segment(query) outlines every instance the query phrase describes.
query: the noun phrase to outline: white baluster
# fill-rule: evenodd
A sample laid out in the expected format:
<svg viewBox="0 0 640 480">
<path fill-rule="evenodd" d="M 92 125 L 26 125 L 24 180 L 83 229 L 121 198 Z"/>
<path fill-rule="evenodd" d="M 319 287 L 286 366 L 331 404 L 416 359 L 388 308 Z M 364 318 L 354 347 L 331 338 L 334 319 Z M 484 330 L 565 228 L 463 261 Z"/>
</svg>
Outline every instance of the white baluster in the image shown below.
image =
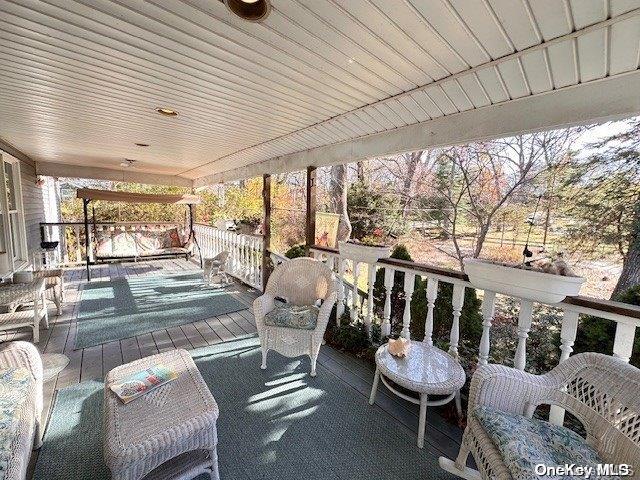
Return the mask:
<svg viewBox="0 0 640 480">
<path fill-rule="evenodd" d="M 233 237 L 235 257 L 235 271 L 236 275 L 241 276 L 242 274 L 241 266 L 240 251 L 240 237 L 239 235 L 234 233 Z"/>
<path fill-rule="evenodd" d="M 494 315 L 495 305 L 495 299 L 496 293 L 491 291 L 484 291 L 484 298 L 482 304 L 483 329 L 479 349 L 479 357 L 478 362 L 480 366 L 487 365 L 488 363 L 490 348 L 490 328 L 491 328 Z"/>
<path fill-rule="evenodd" d="M 327 266 L 333 271 L 335 271 L 335 267 L 336 257 L 332 255 L 328 255 L 327 260 Z"/>
<path fill-rule="evenodd" d="M 62 226 L 62 234 L 64 237 L 64 245 L 65 247 L 63 253 L 63 261 L 66 266 L 70 263 L 69 256 L 69 243 L 68 243 L 66 234 L 67 232 L 67 225 Z"/>
<path fill-rule="evenodd" d="M 560 363 L 569 358 L 569 357 L 572 352 L 577 332 L 579 312 L 564 309 L 560 336 L 561 338 L 561 345 L 560 347 L 561 353 L 559 361 Z M 549 422 L 555 425 L 563 425 L 564 422 L 565 410 L 555 405 L 550 406 Z"/>
<path fill-rule="evenodd" d="M 345 264 L 344 259 L 337 257 L 338 265 L 337 290 L 337 307 L 336 313 L 337 319 L 337 325 L 340 325 L 340 317 L 344 314 L 345 306 L 345 290 L 344 286 Z"/>
<path fill-rule="evenodd" d="M 450 345 L 449 352 L 454 358 L 458 359 L 459 333 L 460 335 L 459 321 L 464 301 L 465 291 L 465 286 L 461 284 L 454 284 L 453 289 L 452 303 L 453 313 L 453 317 L 452 326 L 450 334 Z"/>
<path fill-rule="evenodd" d="M 428 307 L 425 323 L 425 335 L 423 341 L 429 345 L 433 345 L 432 337 L 433 333 L 434 309 L 438 291 L 438 280 L 430 277 L 427 280 L 427 284 L 426 295 Z"/>
<path fill-rule="evenodd" d="M 395 272 L 396 271 L 386 265 L 385 270 L 384 284 L 385 290 L 385 298 L 383 318 L 382 335 L 385 336 L 389 336 L 391 333 L 391 324 L 390 320 L 391 316 L 391 297 Z"/>
<path fill-rule="evenodd" d="M 411 312 L 410 306 L 413 293 L 415 286 L 415 275 L 406 271 L 404 274 L 404 282 L 405 304 L 403 315 L 403 325 L 401 335 L 403 338 L 410 339 L 410 328 Z"/>
<path fill-rule="evenodd" d="M 365 322 L 368 334 L 371 335 L 371 327 L 373 319 L 374 299 L 374 287 L 376 276 L 376 268 L 375 264 L 367 264 L 368 272 L 368 294 L 367 309 L 366 318 Z"/>
<path fill-rule="evenodd" d="M 360 267 L 360 263 L 353 259 L 353 277 L 352 296 L 352 300 L 350 316 L 353 322 L 357 317 L 358 305 L 359 296 L 358 289 L 358 280 Z"/>
<path fill-rule="evenodd" d="M 569 357 L 573 350 L 573 346 L 576 338 L 578 323 L 578 319 L 579 315 L 578 312 L 569 310 L 564 310 L 561 331 L 561 344 L 560 348 L 561 352 L 560 359 L 560 363 Z"/>
<path fill-rule="evenodd" d="M 251 269 L 251 284 L 254 285 L 256 284 L 258 276 L 257 261 L 256 251 L 257 249 L 257 240 L 255 237 L 251 237 L 250 249 Z"/>
<path fill-rule="evenodd" d="M 89 261 L 92 262 L 94 261 L 94 255 L 93 240 L 94 242 L 93 236 L 93 232 L 90 226 L 89 231 L 90 232 L 85 232 L 85 236 L 86 234 L 89 242 L 89 246 L 90 246 L 88 251 L 89 257 Z"/>
<path fill-rule="evenodd" d="M 614 339 L 613 356 L 619 358 L 628 363 L 632 353 L 635 336 L 636 327 L 632 324 L 620 323 L 616 323 L 616 330 Z"/>
<path fill-rule="evenodd" d="M 76 263 L 82 263 L 82 248 L 81 250 L 82 241 L 80 235 L 80 229 L 79 225 L 74 225 L 74 233 L 76 240 Z"/>
<path fill-rule="evenodd" d="M 526 343 L 528 338 L 528 334 L 531 325 L 533 302 L 525 299 L 521 299 L 517 330 L 518 338 L 518 343 L 514 360 L 514 367 L 519 370 L 524 370 L 526 363 Z"/>
<path fill-rule="evenodd" d="M 246 259 L 246 238 L 243 234 L 239 238 L 240 259 L 241 269 L 241 276 L 244 280 L 247 278 Z"/>
</svg>

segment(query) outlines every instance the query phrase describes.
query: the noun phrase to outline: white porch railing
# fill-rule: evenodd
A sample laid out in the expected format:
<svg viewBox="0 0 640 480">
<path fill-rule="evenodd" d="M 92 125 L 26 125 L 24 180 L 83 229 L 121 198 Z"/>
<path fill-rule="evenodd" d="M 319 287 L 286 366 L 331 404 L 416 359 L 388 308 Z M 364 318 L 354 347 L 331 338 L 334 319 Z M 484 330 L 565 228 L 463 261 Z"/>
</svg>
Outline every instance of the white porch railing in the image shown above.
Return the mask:
<svg viewBox="0 0 640 480">
<path fill-rule="evenodd" d="M 262 258 L 263 238 L 256 236 L 239 234 L 202 224 L 195 224 L 194 229 L 203 257 L 212 257 L 225 250 L 230 253 L 227 273 L 257 289 L 262 290 Z M 86 260 L 84 240 L 85 236 L 84 222 L 53 222 L 55 223 L 40 223 L 42 241 L 49 241 L 54 240 L 59 242 L 55 255 L 59 263 L 63 266 L 73 266 L 83 264 Z M 105 229 L 133 231 L 148 228 L 171 227 L 184 228 L 184 225 L 173 222 L 102 222 L 94 224 L 97 230 Z M 89 225 L 90 241 L 93 242 L 93 223 Z M 93 261 L 93 248 L 89 248 L 89 260 Z M 199 253 L 197 247 L 194 251 L 196 258 Z"/>
<path fill-rule="evenodd" d="M 381 325 L 382 335 L 388 335 L 391 330 L 391 319 L 394 313 L 391 309 L 391 294 L 395 273 L 404 272 L 404 293 L 406 301 L 402 316 L 402 336 L 409 339 L 411 315 L 409 306 L 414 292 L 415 275 L 427 280 L 426 297 L 428 308 L 426 319 L 424 341 L 432 344 L 434 310 L 439 281 L 453 285 L 452 309 L 453 319 L 450 335 L 449 353 L 457 358 L 460 335 L 460 317 L 467 288 L 474 288 L 464 273 L 412 262 L 392 259 L 384 259 L 368 266 L 368 284 L 364 302 L 358 303 L 362 294 L 354 283 L 345 281 L 345 262 L 350 261 L 353 273 L 359 270 L 358 262 L 340 256 L 337 250 L 322 248 L 311 248 L 311 255 L 325 261 L 336 274 L 338 291 L 337 315 L 339 319 L 348 304 L 352 315 L 357 311 L 361 312 L 368 329 L 376 319 L 373 315 L 374 297 L 374 285 L 377 269 L 384 269 L 384 283 L 386 294 Z M 637 328 L 640 324 L 640 307 L 621 303 L 584 297 L 568 297 L 560 304 L 546 304 L 562 311 L 560 362 L 571 356 L 576 338 L 579 315 L 592 315 L 614 322 L 616 326 L 613 350 L 613 355 L 627 362 L 631 356 Z M 514 355 L 514 367 L 525 370 L 528 336 L 532 320 L 533 301 L 518 299 L 520 303 L 517 327 L 518 342 Z M 497 292 L 485 290 L 482 305 L 483 330 L 478 349 L 478 361 L 480 365 L 488 364 L 490 353 L 490 338 Z M 564 415 L 562 409 L 552 408 L 550 420 L 561 424 Z"/>
<path fill-rule="evenodd" d="M 202 224 L 195 224 L 194 229 L 203 257 L 212 257 L 223 251 L 228 251 L 230 255 L 227 266 L 227 273 L 235 277 L 256 289 L 262 290 L 262 274 L 263 238 L 258 236 L 239 234 L 231 231 L 221 230 L 214 227 Z"/>
</svg>

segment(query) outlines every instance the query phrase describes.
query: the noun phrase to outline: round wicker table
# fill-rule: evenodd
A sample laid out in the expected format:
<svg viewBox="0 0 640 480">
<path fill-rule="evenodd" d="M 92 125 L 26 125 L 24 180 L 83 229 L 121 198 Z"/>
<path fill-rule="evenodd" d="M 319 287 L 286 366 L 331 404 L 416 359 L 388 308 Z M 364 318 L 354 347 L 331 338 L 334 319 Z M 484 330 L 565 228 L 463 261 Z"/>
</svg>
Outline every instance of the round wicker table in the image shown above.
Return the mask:
<svg viewBox="0 0 640 480">
<path fill-rule="evenodd" d="M 437 406 L 446 404 L 455 398 L 458 414 L 461 415 L 461 409 L 459 392 L 465 382 L 465 372 L 458 362 L 446 352 L 425 342 L 411 341 L 411 347 L 406 357 L 397 357 L 390 354 L 388 350 L 388 344 L 382 345 L 375 354 L 376 370 L 371 392 L 369 403 L 374 404 L 379 380 L 394 394 L 410 402 L 420 405 L 417 443 L 419 448 L 423 448 L 426 423 L 426 406 Z M 401 392 L 396 386 L 418 393 L 419 399 Z M 435 400 L 429 400 L 429 395 L 445 396 Z"/>
</svg>

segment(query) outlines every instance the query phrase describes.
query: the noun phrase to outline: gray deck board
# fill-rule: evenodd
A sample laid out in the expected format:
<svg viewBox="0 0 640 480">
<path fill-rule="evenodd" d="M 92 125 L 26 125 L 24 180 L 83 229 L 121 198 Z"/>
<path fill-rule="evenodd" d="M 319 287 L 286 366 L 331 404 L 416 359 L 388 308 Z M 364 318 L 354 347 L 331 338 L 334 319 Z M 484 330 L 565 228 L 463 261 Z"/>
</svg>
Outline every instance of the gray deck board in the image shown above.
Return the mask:
<svg viewBox="0 0 640 480">
<path fill-rule="evenodd" d="M 66 297 L 62 314 L 56 317 L 54 308 L 50 308 L 50 329 L 42 331 L 39 348 L 46 353 L 65 353 L 70 359 L 70 365 L 56 377 L 44 385 L 44 418 L 48 419 L 55 394 L 58 389 L 86 380 L 101 379 L 114 367 L 150 355 L 175 348 L 194 349 L 254 333 L 256 329 L 251 307 L 253 300 L 260 294 L 256 290 L 236 282 L 227 289 L 247 308 L 240 311 L 154 332 L 79 350 L 74 349 L 79 303 L 82 285 L 86 282 L 86 271 L 83 266 L 65 271 L 65 287 Z M 319 374 L 335 375 L 345 383 L 345 388 L 351 388 L 368 398 L 373 376 L 373 368 L 366 362 L 323 345 L 319 359 Z M 91 267 L 93 278 L 97 280 L 107 280 L 121 277 L 150 276 L 198 270 L 198 266 L 183 259 L 164 259 L 145 262 L 115 263 Z M 424 447 L 438 455 L 455 456 L 461 437 L 461 430 L 441 418 L 436 409 L 429 409 L 427 417 L 428 424 Z M 371 411 L 384 410 L 413 432 L 417 432 L 417 406 L 398 398 L 380 386 L 375 407 Z M 31 338 L 27 332 L 10 332 L 0 337 L 0 341 Z M 32 457 L 31 467 L 37 457 L 37 451 Z"/>
</svg>

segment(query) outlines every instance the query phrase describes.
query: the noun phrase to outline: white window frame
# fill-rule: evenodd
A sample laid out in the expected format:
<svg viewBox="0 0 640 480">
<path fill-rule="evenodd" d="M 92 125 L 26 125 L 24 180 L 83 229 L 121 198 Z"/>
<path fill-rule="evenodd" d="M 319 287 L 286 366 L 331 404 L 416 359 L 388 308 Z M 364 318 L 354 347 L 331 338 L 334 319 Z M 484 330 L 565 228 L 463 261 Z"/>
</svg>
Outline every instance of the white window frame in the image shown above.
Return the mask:
<svg viewBox="0 0 640 480">
<path fill-rule="evenodd" d="M 6 255 L 6 259 L 0 261 L 0 276 L 6 277 L 10 275 L 14 272 L 25 268 L 28 264 L 28 250 L 26 238 L 26 230 L 22 189 L 21 165 L 19 160 L 3 152 L 0 152 L 1 167 L 0 188 L 0 206 L 4 222 L 4 227 L 2 233 L 6 252 L 0 255 Z M 18 232 L 17 239 L 20 245 L 21 255 L 17 256 L 13 249 L 12 232 L 6 187 L 6 183 L 5 162 L 12 165 L 13 183 L 15 194 L 16 208 L 10 211 L 17 215 L 18 221 Z"/>
</svg>

